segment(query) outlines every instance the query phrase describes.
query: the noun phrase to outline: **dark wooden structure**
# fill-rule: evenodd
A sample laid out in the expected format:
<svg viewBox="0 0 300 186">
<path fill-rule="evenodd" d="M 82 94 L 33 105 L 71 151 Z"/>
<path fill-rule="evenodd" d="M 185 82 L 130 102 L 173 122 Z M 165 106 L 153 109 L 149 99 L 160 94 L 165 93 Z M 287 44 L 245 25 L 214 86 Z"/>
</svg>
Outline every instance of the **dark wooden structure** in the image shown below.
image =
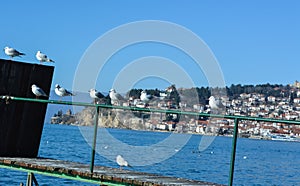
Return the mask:
<svg viewBox="0 0 300 186">
<path fill-rule="evenodd" d="M 20 102 L 0 100 L 0 156 L 21 157 L 37 157 L 47 106 L 47 104 L 43 103 Z M 31 98 L 35 98 L 35 96 L 31 90 L 31 85 L 35 84 L 44 90 L 49 95 L 54 70 L 54 66 L 49 66 L 37 64 L 33 64 L 0 59 L 0 96 L 4 95 Z"/>
<path fill-rule="evenodd" d="M 159 186 L 163 185 L 167 186 L 174 185 L 202 185 L 217 186 L 221 184 L 216 184 L 207 182 L 190 180 L 179 178 L 158 175 L 154 174 L 144 173 L 132 171 L 106 167 L 100 166 L 95 166 L 93 174 L 89 170 L 89 165 L 78 163 L 66 161 L 52 159 L 40 158 L 0 158 L 0 169 L 1 167 L 31 172 L 38 173 L 50 176 L 76 180 L 81 181 L 91 182 L 99 184 L 103 186 L 108 185 L 124 185 L 147 186 Z"/>
</svg>

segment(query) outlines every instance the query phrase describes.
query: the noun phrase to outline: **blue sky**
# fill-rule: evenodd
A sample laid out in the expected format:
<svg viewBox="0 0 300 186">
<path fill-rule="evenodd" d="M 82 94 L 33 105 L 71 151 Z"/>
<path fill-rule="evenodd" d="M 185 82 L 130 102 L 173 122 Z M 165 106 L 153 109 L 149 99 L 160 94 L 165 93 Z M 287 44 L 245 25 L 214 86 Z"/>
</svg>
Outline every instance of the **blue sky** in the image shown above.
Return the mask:
<svg viewBox="0 0 300 186">
<path fill-rule="evenodd" d="M 15 59 L 33 63 L 38 63 L 35 57 L 36 50 L 40 50 L 56 61 L 52 87 L 57 83 L 69 89 L 74 88 L 73 81 L 80 61 L 85 52 L 92 43 L 100 37 L 119 26 L 133 22 L 148 20 L 158 20 L 173 23 L 184 27 L 195 34 L 203 40 L 214 54 L 220 66 L 226 85 L 237 84 L 261 84 L 265 83 L 278 84 L 289 84 L 299 79 L 300 59 L 300 2 L 296 0 L 281 1 L 271 0 L 232 1 L 198 0 L 181 1 L 177 0 L 164 0 L 140 1 L 136 0 L 124 1 L 119 0 L 95 1 L 79 1 L 41 1 L 2 1 L 1 6 L 1 12 L 0 47 L 11 46 L 27 54 L 22 58 Z M 170 60 L 184 69 L 194 82 L 195 86 L 209 86 L 205 76 L 200 70 L 196 68 L 189 56 L 176 48 L 159 43 L 149 43 L 140 44 L 120 50 L 109 59 L 96 80 L 95 86 L 98 90 L 106 92 L 113 86 L 114 79 L 128 65 L 134 61 L 147 56 L 157 56 Z M 179 82 L 171 82 L 164 78 L 151 77 L 138 79 L 131 88 L 163 88 L 171 83 L 179 84 Z M 2 51 L 0 58 L 8 59 Z"/>
</svg>

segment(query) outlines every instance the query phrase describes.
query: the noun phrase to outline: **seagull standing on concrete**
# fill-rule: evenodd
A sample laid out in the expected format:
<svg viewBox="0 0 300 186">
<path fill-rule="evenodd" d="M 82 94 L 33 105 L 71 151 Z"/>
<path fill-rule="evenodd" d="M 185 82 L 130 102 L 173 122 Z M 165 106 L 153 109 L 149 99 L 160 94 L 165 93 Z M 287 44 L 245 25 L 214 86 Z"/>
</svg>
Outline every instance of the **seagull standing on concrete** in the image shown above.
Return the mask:
<svg viewBox="0 0 300 186">
<path fill-rule="evenodd" d="M 11 61 L 13 58 L 13 57 L 17 57 L 15 56 L 21 57 L 22 55 L 26 55 L 25 54 L 20 52 L 13 48 L 11 48 L 7 46 L 7 47 L 4 48 L 4 50 L 5 54 L 11 57 Z"/>
<path fill-rule="evenodd" d="M 104 98 L 104 95 L 96 90 L 97 89 L 90 89 L 89 93 L 91 98 L 95 99 L 94 100 L 94 103 L 96 103 L 96 100 L 99 99 Z"/>
<path fill-rule="evenodd" d="M 57 84 L 55 86 L 55 92 L 58 96 L 62 97 L 67 96 L 74 96 L 74 94 L 73 93 L 69 91 Z"/>
<path fill-rule="evenodd" d="M 34 84 L 31 86 L 31 87 L 33 94 L 35 94 L 37 99 L 41 96 L 45 97 L 49 97 L 43 90 Z"/>
<path fill-rule="evenodd" d="M 54 64 L 54 61 L 52 59 L 48 58 L 46 54 L 45 54 L 40 51 L 39 50 L 36 54 L 36 57 L 38 61 L 39 59 L 40 63 L 45 62 L 53 62 Z"/>
<path fill-rule="evenodd" d="M 109 92 L 109 96 L 111 100 L 111 104 L 114 105 L 120 105 L 119 101 L 124 100 L 124 98 L 118 93 L 113 89 L 112 88 Z"/>
<path fill-rule="evenodd" d="M 117 155 L 116 160 L 117 164 L 121 167 L 119 168 L 122 169 L 122 166 L 126 166 L 131 167 L 128 163 L 121 155 Z"/>
</svg>

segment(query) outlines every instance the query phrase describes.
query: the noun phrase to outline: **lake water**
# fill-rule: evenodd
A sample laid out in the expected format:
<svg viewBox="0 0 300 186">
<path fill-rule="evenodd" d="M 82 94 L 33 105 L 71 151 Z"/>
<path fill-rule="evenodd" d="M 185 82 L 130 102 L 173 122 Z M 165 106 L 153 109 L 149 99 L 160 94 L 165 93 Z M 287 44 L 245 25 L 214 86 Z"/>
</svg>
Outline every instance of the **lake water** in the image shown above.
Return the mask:
<svg viewBox="0 0 300 186">
<path fill-rule="evenodd" d="M 237 149 L 234 179 L 234 185 L 285 185 L 300 185 L 300 143 L 294 142 L 269 141 L 239 138 L 237 144 Z M 183 148 L 177 149 L 175 154 L 166 160 L 151 165 L 143 166 L 134 166 L 132 170 L 171 176 L 180 177 L 223 184 L 227 184 L 228 180 L 231 152 L 232 138 L 226 137 L 217 137 L 207 149 L 201 152 L 198 151 L 198 146 L 202 136 L 198 135 L 191 135 L 191 138 Z M 55 125 L 45 124 L 42 138 L 40 146 L 39 156 L 44 157 L 79 162 L 88 164 L 90 160 L 91 149 L 81 134 L 79 127 L 73 126 Z M 169 137 L 170 133 L 135 131 L 116 129 L 107 129 L 108 132 L 117 139 L 133 146 L 145 146 L 157 143 L 160 141 Z M 21 182 L 26 183 L 27 173 L 0 169 L 0 185 L 19 185 Z M 40 185 L 94 185 L 86 183 L 37 175 L 35 175 Z M 112 167 L 119 167 L 116 163 L 104 157 L 100 154 L 96 154 L 95 164 Z M 89 131 L 92 135 L 93 127 L 86 127 L 82 130 Z M 110 150 L 110 146 L 105 146 L 102 150 Z M 181 134 L 174 134 L 179 137 Z M 97 135 L 100 141 L 101 136 Z"/>
</svg>

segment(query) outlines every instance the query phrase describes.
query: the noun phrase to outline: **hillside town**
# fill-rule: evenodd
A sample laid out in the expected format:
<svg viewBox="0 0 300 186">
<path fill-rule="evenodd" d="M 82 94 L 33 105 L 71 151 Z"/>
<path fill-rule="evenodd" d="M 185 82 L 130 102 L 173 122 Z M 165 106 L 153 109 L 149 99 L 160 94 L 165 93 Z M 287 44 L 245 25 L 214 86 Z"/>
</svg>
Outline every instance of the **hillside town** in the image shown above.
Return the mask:
<svg viewBox="0 0 300 186">
<path fill-rule="evenodd" d="M 136 130 L 145 130 L 168 131 L 183 133 L 196 133 L 206 135 L 232 135 L 235 121 L 227 119 L 220 119 L 191 116 L 168 113 L 144 113 L 140 111 L 127 111 L 112 109 L 103 109 L 99 118 L 99 125 L 104 127 L 119 128 L 124 128 Z M 269 92 L 277 92 L 273 95 L 246 91 L 242 93 L 229 96 L 225 94 L 217 98 L 221 102 L 224 107 L 221 114 L 226 115 L 247 116 L 265 118 L 273 118 L 285 120 L 300 120 L 300 84 L 297 80 L 294 84 L 286 86 L 271 86 L 272 90 L 268 88 Z M 158 96 L 150 95 L 154 98 L 147 101 L 143 101 L 141 96 L 131 96 L 128 94 L 121 100 L 114 104 L 122 106 L 148 108 L 162 109 L 186 111 L 204 113 L 214 113 L 208 101 L 208 96 L 204 96 L 206 101 L 202 101 L 195 102 L 190 99 L 197 97 L 188 95 L 186 89 L 176 88 L 174 84 L 164 91 L 160 91 Z M 300 126 L 267 122 L 247 121 L 239 121 L 239 136 L 263 139 L 272 139 L 279 136 L 285 139 L 290 140 L 300 137 Z M 82 112 L 77 113 L 73 116 L 70 111 L 66 114 L 57 114 L 52 119 L 51 123 L 64 123 L 80 125 L 92 125 L 94 122 L 95 109 L 86 107 Z M 100 104 L 108 101 L 102 100 L 97 100 Z M 140 95 L 142 90 L 138 90 L 136 95 Z M 72 119 L 72 123 L 69 119 L 64 118 L 65 116 Z"/>
</svg>

